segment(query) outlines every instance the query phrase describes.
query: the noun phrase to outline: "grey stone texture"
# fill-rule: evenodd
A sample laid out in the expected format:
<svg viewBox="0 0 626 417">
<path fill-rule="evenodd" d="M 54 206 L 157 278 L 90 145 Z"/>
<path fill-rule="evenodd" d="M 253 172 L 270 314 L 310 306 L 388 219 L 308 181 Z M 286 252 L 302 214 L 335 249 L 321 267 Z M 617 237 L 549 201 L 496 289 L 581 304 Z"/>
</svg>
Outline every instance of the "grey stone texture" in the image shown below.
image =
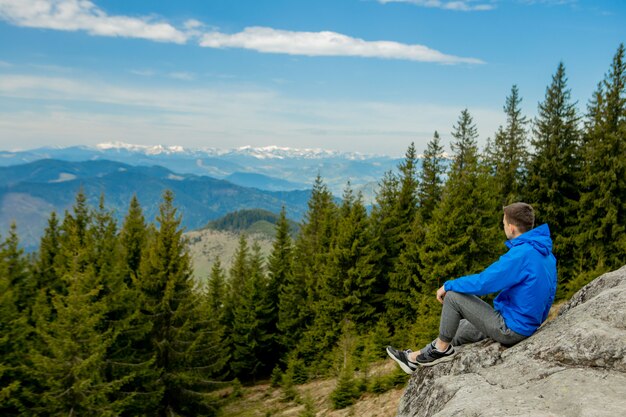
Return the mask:
<svg viewBox="0 0 626 417">
<path fill-rule="evenodd" d="M 495 342 L 488 340 L 460 347 L 459 352 L 453 361 L 428 368 L 420 368 L 412 376 L 400 401 L 398 417 L 438 416 L 499 416 L 557 417 L 564 416 L 626 416 L 626 266 L 618 270 L 602 275 L 579 291 L 563 306 L 555 319 L 543 325 L 533 336 L 508 349 Z"/>
</svg>

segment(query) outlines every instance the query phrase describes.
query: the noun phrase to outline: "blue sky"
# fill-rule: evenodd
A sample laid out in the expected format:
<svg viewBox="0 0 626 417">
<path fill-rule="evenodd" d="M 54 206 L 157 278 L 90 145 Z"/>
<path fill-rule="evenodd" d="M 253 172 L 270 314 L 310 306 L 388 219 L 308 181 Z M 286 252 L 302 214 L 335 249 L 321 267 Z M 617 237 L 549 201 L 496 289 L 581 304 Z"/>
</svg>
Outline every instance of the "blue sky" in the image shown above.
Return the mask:
<svg viewBox="0 0 626 417">
<path fill-rule="evenodd" d="M 582 112 L 598 82 L 602 79 L 619 44 L 626 40 L 626 1 L 543 0 L 309 0 L 208 0 L 204 1 L 126 0 L 0 0 L 0 149 L 11 150 L 53 145 L 64 146 L 118 141 L 146 145 L 158 144 L 221 148 L 270 145 L 400 155 L 413 140 L 420 152 L 437 129 L 448 146 L 451 129 L 462 109 L 468 108 L 478 126 L 481 146 L 505 120 L 502 107 L 513 84 L 518 84 L 526 115 L 532 118 L 559 61 L 564 61 L 573 96 Z"/>
</svg>

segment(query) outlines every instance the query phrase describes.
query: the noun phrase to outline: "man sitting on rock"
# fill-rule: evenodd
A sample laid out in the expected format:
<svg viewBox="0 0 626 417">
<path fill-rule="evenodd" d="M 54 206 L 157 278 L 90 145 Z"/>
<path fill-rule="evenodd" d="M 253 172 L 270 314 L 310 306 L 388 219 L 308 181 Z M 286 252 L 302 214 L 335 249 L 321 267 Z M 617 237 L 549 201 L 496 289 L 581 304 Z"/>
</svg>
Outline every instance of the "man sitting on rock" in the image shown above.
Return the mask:
<svg viewBox="0 0 626 417">
<path fill-rule="evenodd" d="M 556 293 L 556 260 L 553 254 L 549 228 L 546 223 L 534 229 L 534 212 L 530 205 L 519 202 L 504 207 L 503 225 L 509 251 L 481 273 L 446 281 L 436 294 L 437 299 L 443 306 L 440 321 L 439 337 L 418 352 L 407 350 L 401 351 L 389 346 L 387 350 L 388 355 L 397 362 L 406 373 L 410 374 L 419 366 L 430 366 L 451 360 L 456 353 L 453 347 L 490 338 L 506 346 L 513 345 L 532 335 L 547 317 Z M 498 292 L 492 307 L 477 296 Z"/>
</svg>

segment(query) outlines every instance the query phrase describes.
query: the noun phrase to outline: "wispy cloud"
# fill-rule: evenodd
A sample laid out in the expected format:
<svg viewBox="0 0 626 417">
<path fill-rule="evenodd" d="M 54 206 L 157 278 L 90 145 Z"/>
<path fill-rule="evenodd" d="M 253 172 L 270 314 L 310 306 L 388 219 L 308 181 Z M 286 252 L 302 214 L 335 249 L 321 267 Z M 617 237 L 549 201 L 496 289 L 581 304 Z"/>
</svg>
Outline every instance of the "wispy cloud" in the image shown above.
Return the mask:
<svg viewBox="0 0 626 417">
<path fill-rule="evenodd" d="M 155 75 L 156 74 L 154 70 L 148 69 L 132 69 L 128 71 L 132 74 L 144 77 L 150 77 Z"/>
<path fill-rule="evenodd" d="M 0 110 L 0 149 L 13 149 L 16 143 L 29 147 L 53 143 L 60 144 L 91 143 L 113 140 L 121 140 L 134 143 L 171 143 L 184 136 L 184 146 L 234 147 L 247 145 L 312 146 L 343 150 L 357 150 L 365 152 L 379 152 L 383 140 L 389 153 L 401 155 L 409 142 L 415 140 L 418 149 L 423 149 L 435 129 L 446 139 L 461 110 L 459 106 L 445 106 L 426 103 L 396 103 L 365 101 L 310 100 L 290 98 L 271 90 L 246 87 L 230 87 L 226 89 L 195 88 L 184 85 L 179 88 L 146 88 L 61 77 L 8 75 L 0 78 L 0 96 L 3 100 L 28 99 L 42 104 L 28 111 Z M 491 109 L 473 108 L 472 112 L 481 134 L 487 136 L 503 123 L 501 108 Z"/>
<path fill-rule="evenodd" d="M 194 74 L 187 72 L 172 72 L 168 74 L 170 78 L 186 81 L 192 81 L 196 78 Z"/>
<path fill-rule="evenodd" d="M 146 17 L 110 16 L 104 11 L 89 0 L 37 0 L 33 1 L 15 0 L 0 0 L 0 19 L 7 21 L 17 26 L 41 28 L 68 31 L 84 31 L 93 35 L 117 37 L 139 38 L 162 42 L 185 43 L 188 38 L 187 34 L 177 29 L 169 23 L 156 21 L 154 18 Z"/>
<path fill-rule="evenodd" d="M 496 7 L 493 2 L 479 2 L 475 0 L 452 0 L 454 1 L 446 0 L 378 0 L 381 4 L 394 3 L 408 3 L 423 7 L 457 11 L 483 11 L 492 10 Z"/>
<path fill-rule="evenodd" d="M 464 63 L 475 64 L 484 63 L 480 59 L 460 57 L 446 54 L 422 45 L 414 44 L 406 44 L 390 41 L 369 41 L 330 31 L 314 32 L 304 32 L 280 30 L 266 27 L 249 27 L 241 32 L 233 34 L 214 32 L 205 34 L 200 41 L 200 46 L 214 48 L 240 48 L 258 51 L 264 53 L 279 53 L 293 55 L 318 56 L 346 56 L 393 59 L 450 64 Z"/>
<path fill-rule="evenodd" d="M 182 28 L 178 28 L 165 21 L 157 21 L 152 17 L 134 17 L 118 15 L 112 16 L 88 0 L 0 0 L 0 19 L 18 26 L 68 31 L 83 31 L 96 36 L 139 38 L 155 41 L 183 44 L 193 40 L 199 42 L 200 46 L 214 48 L 240 48 L 254 50 L 263 53 L 279 53 L 293 55 L 318 56 L 343 56 L 391 59 L 450 64 L 466 63 L 471 64 L 479 64 L 484 63 L 480 59 L 450 55 L 420 44 L 408 44 L 385 40 L 369 41 L 330 31 L 310 32 L 281 30 L 267 27 L 249 27 L 238 33 L 228 34 L 206 28 L 202 22 L 192 19 L 185 21 Z M 468 0 L 457 2 L 443 2 L 450 8 L 470 7 Z M 435 0 L 421 3 L 443 3 Z M 475 10 L 482 5 L 471 5 Z"/>
</svg>

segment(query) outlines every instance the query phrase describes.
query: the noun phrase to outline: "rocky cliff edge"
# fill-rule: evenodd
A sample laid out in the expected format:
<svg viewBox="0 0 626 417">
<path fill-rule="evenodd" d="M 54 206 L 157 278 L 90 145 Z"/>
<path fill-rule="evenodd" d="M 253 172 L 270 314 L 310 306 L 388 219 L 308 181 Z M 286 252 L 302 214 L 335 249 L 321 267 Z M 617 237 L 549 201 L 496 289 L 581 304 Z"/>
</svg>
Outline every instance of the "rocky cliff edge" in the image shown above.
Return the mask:
<svg viewBox="0 0 626 417">
<path fill-rule="evenodd" d="M 580 416 L 626 416 L 626 266 L 618 270 L 602 275 L 583 288 L 562 306 L 557 317 L 544 325 L 531 337 L 508 349 L 493 341 L 484 341 L 457 348 L 459 352 L 453 361 L 428 368 L 420 368 L 413 374 L 401 399 L 398 410 L 398 417 L 437 416 L 531 416 L 535 417 Z"/>
</svg>

